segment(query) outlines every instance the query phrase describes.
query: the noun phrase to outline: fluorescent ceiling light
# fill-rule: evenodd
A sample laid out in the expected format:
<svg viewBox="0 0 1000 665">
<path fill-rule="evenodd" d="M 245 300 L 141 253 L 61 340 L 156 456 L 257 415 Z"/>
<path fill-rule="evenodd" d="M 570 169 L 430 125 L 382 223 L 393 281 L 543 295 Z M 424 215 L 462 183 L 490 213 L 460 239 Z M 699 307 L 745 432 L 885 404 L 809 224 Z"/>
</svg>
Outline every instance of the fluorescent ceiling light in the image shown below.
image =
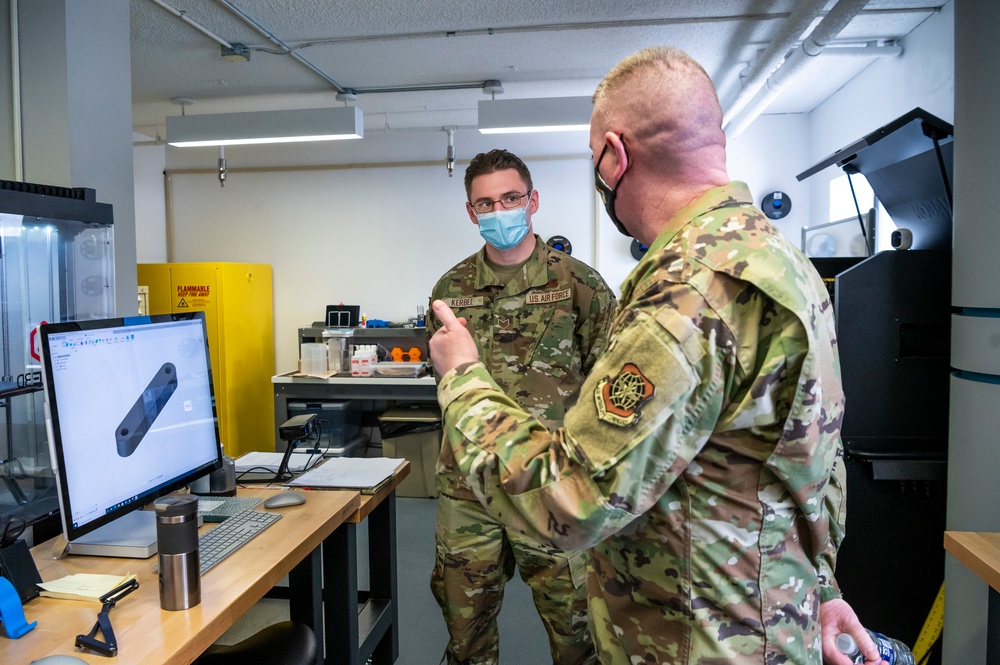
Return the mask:
<svg viewBox="0 0 1000 665">
<path fill-rule="evenodd" d="M 363 138 L 363 116 L 359 107 L 346 107 L 215 114 L 201 114 L 166 117 L 167 143 L 177 147 L 190 147 L 355 139 Z"/>
<path fill-rule="evenodd" d="M 573 131 L 588 130 L 592 106 L 591 98 L 586 96 L 579 97 L 565 97 L 479 101 L 479 131 L 484 134 Z"/>
</svg>

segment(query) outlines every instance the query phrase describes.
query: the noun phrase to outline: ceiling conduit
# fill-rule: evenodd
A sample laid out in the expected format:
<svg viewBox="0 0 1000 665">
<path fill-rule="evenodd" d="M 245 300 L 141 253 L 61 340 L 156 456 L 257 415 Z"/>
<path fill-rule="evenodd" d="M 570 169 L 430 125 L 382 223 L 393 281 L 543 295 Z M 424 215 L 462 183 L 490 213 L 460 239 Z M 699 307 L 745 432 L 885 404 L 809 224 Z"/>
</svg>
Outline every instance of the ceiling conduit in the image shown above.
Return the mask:
<svg viewBox="0 0 1000 665">
<path fill-rule="evenodd" d="M 188 17 L 184 11 L 180 11 L 162 0 L 152 0 L 152 2 L 165 10 L 207 36 L 221 45 L 228 48 L 232 48 L 231 44 L 192 19 Z"/>
<path fill-rule="evenodd" d="M 767 80 L 762 88 L 751 101 L 726 127 L 727 138 L 733 139 L 740 135 L 753 120 L 757 118 L 778 95 L 783 85 L 812 62 L 867 4 L 868 0 L 840 0 L 801 44 Z"/>
<path fill-rule="evenodd" d="M 746 106 L 765 83 L 768 77 L 777 69 L 788 54 L 825 7 L 827 0 L 809 0 L 796 3 L 794 10 L 782 24 L 777 35 L 752 65 L 752 69 L 744 79 L 742 89 L 726 110 L 723 121 L 723 128 Z"/>
<path fill-rule="evenodd" d="M 271 43 L 279 47 L 282 54 L 291 56 L 326 81 L 339 93 L 355 94 L 363 93 L 429 91 L 471 89 L 482 88 L 485 93 L 488 86 L 499 86 L 500 82 L 495 80 L 402 86 L 390 86 L 374 88 L 345 88 L 330 76 L 268 30 L 256 20 L 226 0 L 215 0 L 225 7 L 263 36 Z M 162 0 L 150 0 L 156 4 L 224 47 L 233 49 L 231 44 L 189 17 L 186 12 L 177 9 Z"/>
<path fill-rule="evenodd" d="M 215 0 L 220 4 L 224 6 L 258 32 L 269 41 L 283 49 L 286 53 L 318 75 L 326 81 L 339 93 L 354 92 L 342 86 L 334 79 L 271 33 L 254 19 L 226 0 Z"/>
</svg>

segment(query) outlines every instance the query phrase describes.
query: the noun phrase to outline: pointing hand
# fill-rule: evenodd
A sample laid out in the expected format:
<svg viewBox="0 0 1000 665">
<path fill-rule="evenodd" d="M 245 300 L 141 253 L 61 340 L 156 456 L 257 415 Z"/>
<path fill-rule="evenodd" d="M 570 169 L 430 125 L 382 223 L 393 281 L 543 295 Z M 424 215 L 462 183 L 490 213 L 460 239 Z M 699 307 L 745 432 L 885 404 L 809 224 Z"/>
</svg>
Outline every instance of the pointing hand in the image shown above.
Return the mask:
<svg viewBox="0 0 1000 665">
<path fill-rule="evenodd" d="M 441 300 L 435 300 L 432 304 L 432 308 L 435 315 L 442 324 L 441 328 L 435 332 L 429 343 L 431 356 L 436 372 L 442 376 L 459 365 L 478 361 L 479 357 L 477 348 L 473 339 L 466 327 L 467 323 L 465 318 L 457 318 L 449 306 Z"/>
</svg>

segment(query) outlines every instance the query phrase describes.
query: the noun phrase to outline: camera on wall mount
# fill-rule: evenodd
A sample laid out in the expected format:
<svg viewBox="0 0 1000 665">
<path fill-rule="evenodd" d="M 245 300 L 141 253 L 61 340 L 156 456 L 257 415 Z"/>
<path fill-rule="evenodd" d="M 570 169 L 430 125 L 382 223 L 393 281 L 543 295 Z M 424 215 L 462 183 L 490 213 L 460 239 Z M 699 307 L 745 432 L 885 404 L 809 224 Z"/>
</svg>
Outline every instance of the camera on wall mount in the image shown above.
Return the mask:
<svg viewBox="0 0 1000 665">
<path fill-rule="evenodd" d="M 897 250 L 906 250 L 911 248 L 913 243 L 913 236 L 911 230 L 904 228 L 900 228 L 893 231 L 890 236 L 890 243 L 893 248 Z"/>
</svg>

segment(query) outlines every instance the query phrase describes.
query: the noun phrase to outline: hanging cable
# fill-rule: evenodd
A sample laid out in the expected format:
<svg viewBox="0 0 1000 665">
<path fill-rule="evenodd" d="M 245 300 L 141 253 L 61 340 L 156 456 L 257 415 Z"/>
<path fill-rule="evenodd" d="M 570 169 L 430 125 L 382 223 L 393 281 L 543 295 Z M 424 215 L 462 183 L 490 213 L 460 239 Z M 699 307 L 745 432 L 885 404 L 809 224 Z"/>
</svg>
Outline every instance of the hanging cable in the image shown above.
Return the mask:
<svg viewBox="0 0 1000 665">
<path fill-rule="evenodd" d="M 949 205 L 949 211 L 953 211 L 953 198 L 951 186 L 940 145 L 939 140 L 937 136 L 932 136 L 932 138 L 942 178 L 942 182 L 945 189 Z"/>
<path fill-rule="evenodd" d="M 858 168 L 851 164 L 847 164 L 842 168 L 847 176 L 848 182 L 857 214 L 857 216 L 861 229 L 862 237 L 865 243 L 866 250 L 868 256 L 872 256 L 874 252 L 872 246 L 868 237 L 868 233 L 860 210 L 857 197 L 852 180 L 851 175 L 860 172 Z"/>
</svg>

